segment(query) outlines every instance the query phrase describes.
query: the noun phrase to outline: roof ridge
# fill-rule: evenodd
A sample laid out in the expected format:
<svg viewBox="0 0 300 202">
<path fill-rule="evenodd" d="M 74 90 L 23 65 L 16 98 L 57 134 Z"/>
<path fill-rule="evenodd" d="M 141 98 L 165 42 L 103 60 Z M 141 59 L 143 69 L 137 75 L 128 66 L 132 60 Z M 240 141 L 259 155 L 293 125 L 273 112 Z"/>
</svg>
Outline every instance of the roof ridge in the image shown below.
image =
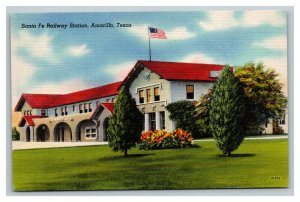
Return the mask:
<svg viewBox="0 0 300 202">
<path fill-rule="evenodd" d="M 171 63 L 175 64 L 173 63 L 178 64 L 187 64 L 202 65 L 217 65 L 224 66 L 223 64 L 209 63 L 203 63 L 187 62 L 183 62 L 175 61 L 177 62 L 167 61 L 156 61 L 150 60 L 152 61 L 148 60 L 138 60 L 138 62 L 142 62 L 153 63 Z"/>
<path fill-rule="evenodd" d="M 115 82 L 99 86 L 93 87 L 87 89 L 76 91 L 70 93 L 62 94 L 63 95 L 70 95 L 70 94 L 82 92 L 90 90 L 99 88 L 104 87 L 111 85 L 117 85 L 115 84 L 120 83 L 121 85 L 122 81 L 117 81 L 119 82 Z"/>
</svg>

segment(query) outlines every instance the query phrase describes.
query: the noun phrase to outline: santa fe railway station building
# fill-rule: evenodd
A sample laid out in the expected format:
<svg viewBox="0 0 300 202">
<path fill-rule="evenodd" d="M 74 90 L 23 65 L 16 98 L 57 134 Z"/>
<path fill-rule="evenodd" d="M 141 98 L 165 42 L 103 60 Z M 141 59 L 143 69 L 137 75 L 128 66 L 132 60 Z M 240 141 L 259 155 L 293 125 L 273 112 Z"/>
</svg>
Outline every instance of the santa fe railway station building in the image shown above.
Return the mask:
<svg viewBox="0 0 300 202">
<path fill-rule="evenodd" d="M 29 142 L 66 142 L 89 141 L 107 141 L 106 131 L 108 124 L 108 120 L 114 109 L 114 101 L 121 86 L 125 85 L 136 102 L 137 106 L 144 115 L 144 131 L 151 130 L 159 130 L 163 129 L 170 131 L 175 130 L 175 122 L 169 119 L 169 114 L 165 107 L 169 104 L 181 100 L 198 100 L 200 96 L 207 93 L 217 79 L 219 72 L 223 69 L 223 65 L 187 63 L 148 61 L 137 61 L 137 62 L 123 81 L 113 83 L 89 89 L 66 94 L 22 94 L 14 110 L 22 113 L 22 117 L 18 125 L 20 134 L 20 141 Z M 287 132 L 287 122 L 285 121 L 281 126 Z"/>
</svg>

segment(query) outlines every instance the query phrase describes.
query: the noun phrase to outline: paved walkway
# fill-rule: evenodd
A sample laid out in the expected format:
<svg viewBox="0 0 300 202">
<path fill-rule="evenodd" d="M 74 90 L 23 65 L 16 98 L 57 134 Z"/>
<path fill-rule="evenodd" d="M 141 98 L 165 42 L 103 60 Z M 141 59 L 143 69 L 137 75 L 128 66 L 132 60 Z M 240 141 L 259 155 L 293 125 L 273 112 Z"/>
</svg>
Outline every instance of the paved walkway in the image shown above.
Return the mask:
<svg viewBox="0 0 300 202">
<path fill-rule="evenodd" d="M 13 141 L 12 144 L 12 150 L 20 150 L 29 149 L 48 148 L 53 148 L 70 147 L 86 146 L 99 145 L 105 145 L 109 143 L 105 142 L 25 142 Z"/>
<path fill-rule="evenodd" d="M 13 141 L 12 144 L 12 149 L 15 150 L 33 149 L 46 148 L 53 148 L 72 147 L 85 146 L 102 145 L 106 145 L 109 143 L 105 142 L 25 142 Z M 245 138 L 246 140 L 261 139 L 283 139 L 288 138 L 288 135 L 267 135 L 269 136 L 265 136 L 249 137 Z M 196 142 L 213 141 L 215 140 L 213 138 L 209 138 L 207 139 L 195 140 Z"/>
<path fill-rule="evenodd" d="M 244 139 L 249 140 L 264 139 L 287 139 L 288 137 L 288 135 L 265 135 L 263 136 L 259 136 L 247 137 Z M 205 139 L 199 139 L 194 141 L 199 142 L 197 141 L 201 142 L 210 141 L 214 141 L 214 139 L 212 138 L 209 138 Z"/>
</svg>

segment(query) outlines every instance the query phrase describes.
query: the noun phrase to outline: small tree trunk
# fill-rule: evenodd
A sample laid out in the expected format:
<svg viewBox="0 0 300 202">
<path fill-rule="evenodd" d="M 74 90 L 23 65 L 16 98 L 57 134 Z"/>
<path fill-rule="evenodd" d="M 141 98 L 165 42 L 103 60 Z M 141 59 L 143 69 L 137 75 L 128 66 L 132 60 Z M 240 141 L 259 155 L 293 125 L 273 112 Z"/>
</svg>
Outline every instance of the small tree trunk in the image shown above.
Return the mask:
<svg viewBox="0 0 300 202">
<path fill-rule="evenodd" d="M 229 150 L 226 154 L 227 157 L 230 157 L 231 156 L 231 152 Z"/>
<path fill-rule="evenodd" d="M 127 157 L 128 156 L 127 151 L 127 149 L 123 149 L 123 157 Z"/>
</svg>

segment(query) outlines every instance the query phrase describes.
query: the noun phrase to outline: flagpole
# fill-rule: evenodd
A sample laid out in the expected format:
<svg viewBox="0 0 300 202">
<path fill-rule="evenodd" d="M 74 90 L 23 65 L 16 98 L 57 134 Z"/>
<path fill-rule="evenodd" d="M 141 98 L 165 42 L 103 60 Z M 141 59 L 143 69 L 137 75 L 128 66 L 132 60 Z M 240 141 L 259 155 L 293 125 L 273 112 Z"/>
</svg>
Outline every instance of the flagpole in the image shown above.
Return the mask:
<svg viewBox="0 0 300 202">
<path fill-rule="evenodd" d="M 150 29 L 149 28 L 151 27 L 148 26 L 148 34 L 149 48 L 149 56 L 151 62 L 151 49 L 150 36 Z"/>
</svg>

